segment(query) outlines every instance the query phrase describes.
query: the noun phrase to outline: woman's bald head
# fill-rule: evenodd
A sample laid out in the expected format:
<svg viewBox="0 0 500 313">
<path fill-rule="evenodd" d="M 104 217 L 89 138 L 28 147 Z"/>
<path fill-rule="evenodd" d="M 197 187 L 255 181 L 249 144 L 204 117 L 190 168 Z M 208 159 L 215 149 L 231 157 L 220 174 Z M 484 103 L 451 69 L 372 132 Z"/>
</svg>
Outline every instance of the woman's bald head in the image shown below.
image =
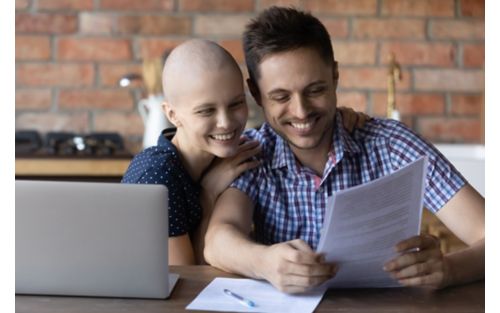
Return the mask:
<svg viewBox="0 0 500 313">
<path fill-rule="evenodd" d="M 182 44 L 173 49 L 166 61 L 164 66 L 162 78 L 164 94 L 167 101 L 173 105 L 175 105 L 179 96 L 185 92 L 189 92 L 191 85 L 198 83 L 203 83 L 204 79 L 208 79 L 211 73 L 224 70 L 237 71 L 242 78 L 241 70 L 232 56 L 223 48 L 217 44 L 211 41 L 199 39 L 193 39 Z"/>
</svg>

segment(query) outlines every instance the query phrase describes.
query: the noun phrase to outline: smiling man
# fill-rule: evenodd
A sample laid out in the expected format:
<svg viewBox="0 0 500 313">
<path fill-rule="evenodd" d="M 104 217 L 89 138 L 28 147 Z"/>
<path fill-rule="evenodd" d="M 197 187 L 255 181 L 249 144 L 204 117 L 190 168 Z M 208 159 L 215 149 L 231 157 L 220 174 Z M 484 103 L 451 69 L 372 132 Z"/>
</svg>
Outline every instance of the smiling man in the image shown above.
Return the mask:
<svg viewBox="0 0 500 313">
<path fill-rule="evenodd" d="M 337 105 L 336 92 L 339 76 L 329 36 L 324 26 L 312 15 L 289 8 L 271 7 L 248 24 L 243 37 L 246 61 L 250 77 L 247 82 L 253 96 L 264 111 L 266 122 L 258 131 L 247 132 L 246 136 L 259 141 L 262 147 L 261 166 L 243 174 L 218 198 L 205 239 L 205 258 L 211 264 L 224 270 L 255 278 L 267 280 L 280 290 L 293 293 L 305 291 L 335 276 L 337 265 L 325 263 L 322 256 L 314 252 L 319 240 L 328 197 L 340 190 L 365 183 L 386 175 L 425 155 L 429 158 L 424 204 L 460 238 L 470 246 L 454 254 L 442 255 L 438 239 L 428 235 L 416 236 L 401 242 L 395 247 L 400 254 L 397 258 L 386 263 L 384 269 L 403 285 L 441 288 L 449 285 L 463 283 L 484 277 L 484 200 L 434 147 L 400 123 L 392 120 L 373 119 L 351 135 L 342 128 L 342 117 L 336 110 Z"/>
</svg>

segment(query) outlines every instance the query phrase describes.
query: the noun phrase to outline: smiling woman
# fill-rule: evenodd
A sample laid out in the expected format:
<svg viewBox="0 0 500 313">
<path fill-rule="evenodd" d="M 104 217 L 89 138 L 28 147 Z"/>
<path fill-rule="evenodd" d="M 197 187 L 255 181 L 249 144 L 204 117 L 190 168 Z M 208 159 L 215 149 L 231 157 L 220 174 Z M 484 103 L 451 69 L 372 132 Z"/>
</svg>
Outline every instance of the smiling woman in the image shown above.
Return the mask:
<svg viewBox="0 0 500 313">
<path fill-rule="evenodd" d="M 202 263 L 203 236 L 215 199 L 239 174 L 248 169 L 257 166 L 257 162 L 249 159 L 260 151 L 258 142 L 246 141 L 240 138 L 248 118 L 248 109 L 246 104 L 241 71 L 229 53 L 215 43 L 203 40 L 191 40 L 179 46 L 172 51 L 165 64 L 163 74 L 163 85 L 166 100 L 163 104 L 163 110 L 169 120 L 175 125 L 176 129 L 171 131 L 165 131 L 160 135 L 157 146 L 146 149 L 134 158 L 123 178 L 123 183 L 165 184 L 169 191 L 169 264 L 185 264 Z"/>
</svg>

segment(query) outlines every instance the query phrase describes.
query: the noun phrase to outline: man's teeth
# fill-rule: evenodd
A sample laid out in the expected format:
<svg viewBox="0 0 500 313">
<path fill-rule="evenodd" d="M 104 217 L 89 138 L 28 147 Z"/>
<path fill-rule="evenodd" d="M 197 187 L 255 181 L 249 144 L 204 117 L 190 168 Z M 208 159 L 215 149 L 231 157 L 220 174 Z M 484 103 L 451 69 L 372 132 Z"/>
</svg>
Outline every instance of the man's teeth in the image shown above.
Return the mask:
<svg viewBox="0 0 500 313">
<path fill-rule="evenodd" d="M 224 134 L 211 135 L 211 137 L 217 140 L 226 141 L 224 140 L 229 140 L 233 138 L 235 134 L 235 132 L 230 132 L 232 133 Z"/>
<path fill-rule="evenodd" d="M 313 123 L 314 122 L 300 123 L 295 123 L 291 122 L 291 124 L 294 128 L 301 129 L 307 129 L 311 127 L 312 127 Z"/>
</svg>

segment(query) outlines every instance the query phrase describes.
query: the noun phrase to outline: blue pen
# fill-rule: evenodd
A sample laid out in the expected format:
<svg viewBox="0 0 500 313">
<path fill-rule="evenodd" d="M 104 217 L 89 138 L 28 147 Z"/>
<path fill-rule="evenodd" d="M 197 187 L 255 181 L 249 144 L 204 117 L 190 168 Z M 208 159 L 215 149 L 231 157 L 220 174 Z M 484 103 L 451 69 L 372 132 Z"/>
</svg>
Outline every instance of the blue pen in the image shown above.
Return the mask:
<svg viewBox="0 0 500 313">
<path fill-rule="evenodd" d="M 240 303 L 246 306 L 251 307 L 256 307 L 256 304 L 252 301 L 241 296 L 227 289 L 224 289 L 224 293 L 229 296 L 230 296 L 235 299 Z"/>
</svg>

